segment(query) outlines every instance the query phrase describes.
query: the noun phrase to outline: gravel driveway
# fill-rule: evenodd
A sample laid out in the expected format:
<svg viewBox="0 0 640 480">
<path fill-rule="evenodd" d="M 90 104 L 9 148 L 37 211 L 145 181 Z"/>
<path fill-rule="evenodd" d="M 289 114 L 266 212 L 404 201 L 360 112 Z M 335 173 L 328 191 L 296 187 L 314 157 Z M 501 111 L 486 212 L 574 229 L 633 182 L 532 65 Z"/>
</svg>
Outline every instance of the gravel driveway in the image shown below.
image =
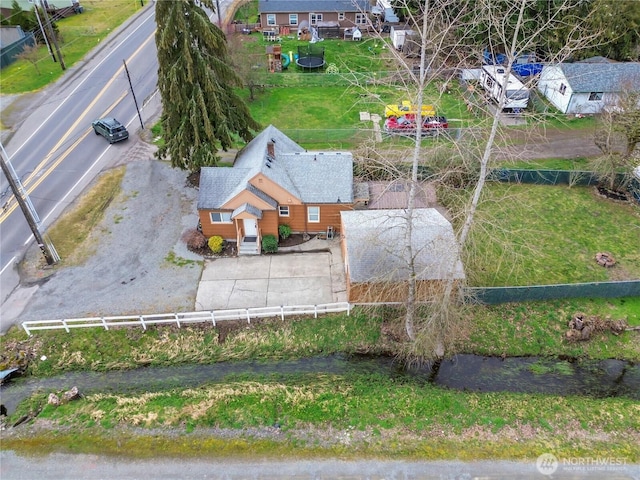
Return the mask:
<svg viewBox="0 0 640 480">
<path fill-rule="evenodd" d="M 3 315 L 2 329 L 6 330 L 9 320 L 19 321 L 93 316 L 192 311 L 202 268 L 202 258 L 188 251 L 181 239 L 183 232 L 197 225 L 196 207 L 197 190 L 187 185 L 185 172 L 173 169 L 168 164 L 153 159 L 154 147 L 133 136 L 121 160 L 126 166 L 121 192 L 108 207 L 103 219 L 89 238 L 90 248 L 96 251 L 83 265 L 55 268 L 53 274 L 32 267 L 42 257 L 35 246 L 27 254 L 21 274 L 21 285 L 12 296 L 13 302 L 12 315 Z"/>
</svg>

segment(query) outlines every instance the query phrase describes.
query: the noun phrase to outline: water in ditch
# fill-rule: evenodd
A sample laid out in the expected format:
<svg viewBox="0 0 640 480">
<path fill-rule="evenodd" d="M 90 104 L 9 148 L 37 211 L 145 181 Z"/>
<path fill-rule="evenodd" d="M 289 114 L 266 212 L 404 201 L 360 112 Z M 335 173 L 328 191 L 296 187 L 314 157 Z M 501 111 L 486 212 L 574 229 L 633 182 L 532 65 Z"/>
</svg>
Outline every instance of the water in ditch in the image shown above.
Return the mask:
<svg viewBox="0 0 640 480">
<path fill-rule="evenodd" d="M 468 391 L 495 392 L 501 391 L 563 395 L 585 395 L 597 397 L 610 397 L 623 396 L 640 400 L 640 365 L 618 360 L 587 361 L 575 362 L 563 360 L 532 357 L 517 357 L 507 358 L 460 355 L 441 362 L 437 368 L 426 367 L 406 370 L 392 358 L 385 357 L 335 355 L 292 360 L 257 362 L 253 361 L 226 362 L 208 365 L 184 365 L 165 367 L 146 367 L 130 370 L 103 372 L 71 372 L 48 378 L 15 378 L 0 388 L 0 401 L 11 414 L 19 402 L 36 392 L 58 392 L 76 386 L 82 394 L 103 393 L 131 394 L 178 388 L 190 388 L 209 383 L 224 381 L 226 377 L 241 375 L 245 378 L 255 375 L 280 375 L 314 373 L 341 374 L 355 373 L 364 374 L 381 374 L 419 383 L 430 382 L 443 387 Z"/>
</svg>

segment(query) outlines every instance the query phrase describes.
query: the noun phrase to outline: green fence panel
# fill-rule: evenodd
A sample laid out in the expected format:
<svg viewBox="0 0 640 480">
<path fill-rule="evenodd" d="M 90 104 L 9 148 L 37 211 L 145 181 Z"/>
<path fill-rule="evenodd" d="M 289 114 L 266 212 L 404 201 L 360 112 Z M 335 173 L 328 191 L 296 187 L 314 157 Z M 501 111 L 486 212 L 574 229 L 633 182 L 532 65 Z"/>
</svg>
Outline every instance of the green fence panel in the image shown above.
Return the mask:
<svg viewBox="0 0 640 480">
<path fill-rule="evenodd" d="M 15 62 L 26 46 L 33 46 L 35 43 L 35 39 L 34 34 L 28 33 L 25 37 L 11 44 L 0 49 L 0 68 L 3 68 Z"/>
<path fill-rule="evenodd" d="M 640 279 L 635 281 L 601 282 L 570 284 L 507 287 L 467 288 L 470 297 L 476 299 L 479 303 L 491 304 L 572 298 L 609 298 L 632 297 L 640 296 Z"/>
<path fill-rule="evenodd" d="M 488 178 L 490 180 L 508 182 L 529 184 L 552 185 L 563 184 L 581 186 L 585 186 L 596 185 L 599 180 L 596 174 L 592 172 L 584 171 L 546 170 L 510 169 L 503 168 L 490 171 Z M 619 174 L 619 181 L 626 183 L 631 181 L 630 176 L 626 174 Z"/>
<path fill-rule="evenodd" d="M 541 170 L 511 169 L 498 169 L 490 172 L 489 179 L 497 181 L 519 183 L 532 184 L 551 185 L 564 184 L 585 186 L 597 184 L 598 178 L 593 172 L 579 171 Z"/>
</svg>

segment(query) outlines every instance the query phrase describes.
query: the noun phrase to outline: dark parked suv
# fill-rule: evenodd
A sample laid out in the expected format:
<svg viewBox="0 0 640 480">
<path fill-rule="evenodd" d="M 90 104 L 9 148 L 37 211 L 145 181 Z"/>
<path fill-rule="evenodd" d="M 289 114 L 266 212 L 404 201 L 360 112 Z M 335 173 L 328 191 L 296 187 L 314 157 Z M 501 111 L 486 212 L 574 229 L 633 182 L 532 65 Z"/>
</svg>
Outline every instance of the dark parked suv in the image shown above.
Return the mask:
<svg viewBox="0 0 640 480">
<path fill-rule="evenodd" d="M 129 135 L 124 125 L 114 118 L 104 118 L 96 120 L 92 124 L 92 126 L 96 135 L 101 135 L 107 139 L 111 144 L 120 141 L 128 139 Z"/>
</svg>

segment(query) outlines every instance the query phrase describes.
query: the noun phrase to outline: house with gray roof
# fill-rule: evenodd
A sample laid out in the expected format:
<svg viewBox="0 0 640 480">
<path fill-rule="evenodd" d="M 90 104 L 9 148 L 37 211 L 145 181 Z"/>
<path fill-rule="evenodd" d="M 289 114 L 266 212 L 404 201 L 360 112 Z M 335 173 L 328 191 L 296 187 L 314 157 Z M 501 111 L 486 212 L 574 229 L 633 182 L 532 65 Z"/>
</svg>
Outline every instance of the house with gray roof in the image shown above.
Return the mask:
<svg viewBox="0 0 640 480">
<path fill-rule="evenodd" d="M 368 13 L 372 9 L 368 0 L 259 0 L 258 5 L 261 28 L 266 29 L 279 29 L 284 26 L 290 32 L 302 32 L 303 28 L 313 27 L 323 29 L 337 28 L 338 29 L 351 28 L 355 26 L 364 27 L 368 24 Z"/>
<path fill-rule="evenodd" d="M 417 208 L 410 219 L 408 209 L 391 209 L 343 211 L 341 215 L 341 246 L 345 268 L 348 302 L 355 303 L 404 302 L 408 291 L 407 283 L 411 273 L 404 249 L 409 225 L 411 229 L 412 256 L 417 281 L 415 298 L 420 302 L 432 301 L 442 290 L 448 281 L 461 282 L 465 276 L 457 242 L 452 226 L 448 220 L 434 208 Z"/>
<path fill-rule="evenodd" d="M 207 237 L 217 235 L 230 242 L 237 242 L 239 254 L 260 254 L 261 238 L 269 233 L 278 237 L 280 225 L 287 224 L 294 233 L 316 234 L 330 231 L 338 233 L 340 226 L 340 212 L 352 209 L 354 204 L 353 181 L 353 158 L 350 152 L 330 151 L 308 151 L 289 138 L 274 126 L 270 125 L 238 152 L 232 167 L 206 167 L 201 169 L 198 201 L 197 207 L 203 234 Z"/>
<path fill-rule="evenodd" d="M 640 91 L 640 62 L 616 63 L 605 62 L 599 63 L 592 63 L 578 62 L 576 63 L 563 63 L 555 65 L 545 65 L 540 75 L 537 88 L 557 109 L 566 114 L 595 114 L 601 112 L 607 106 L 611 107 L 617 105 L 620 92 L 631 91 Z"/>
</svg>

